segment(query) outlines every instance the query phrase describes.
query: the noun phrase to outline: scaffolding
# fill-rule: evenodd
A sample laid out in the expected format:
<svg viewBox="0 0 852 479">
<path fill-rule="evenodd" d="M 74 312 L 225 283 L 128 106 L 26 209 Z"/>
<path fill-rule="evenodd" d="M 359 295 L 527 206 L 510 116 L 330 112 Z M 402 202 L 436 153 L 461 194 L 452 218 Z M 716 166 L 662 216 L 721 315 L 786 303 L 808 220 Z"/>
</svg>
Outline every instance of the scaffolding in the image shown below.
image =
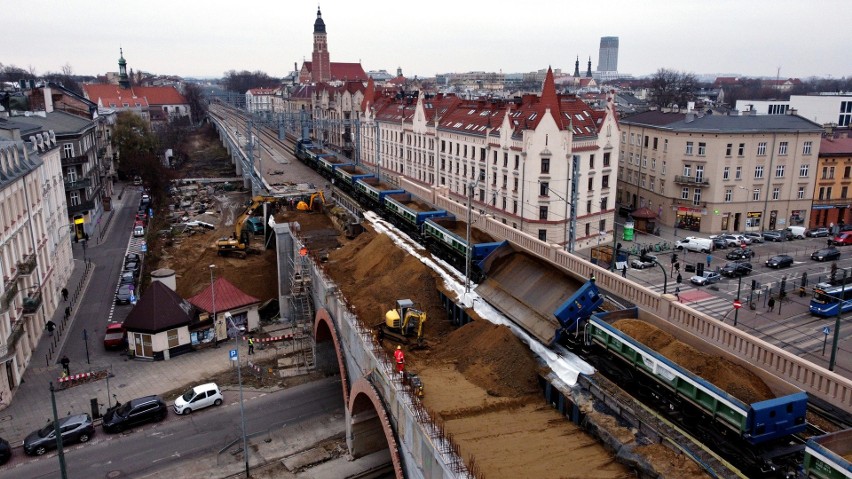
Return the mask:
<svg viewBox="0 0 852 479">
<path fill-rule="evenodd" d="M 309 371 L 315 369 L 315 343 L 312 333 L 314 314 L 314 310 L 312 298 L 312 282 L 311 261 L 304 247 L 300 247 L 298 253 L 290 256 L 292 275 L 290 285 L 290 309 L 292 316 L 293 348 L 300 355 L 305 368 Z"/>
</svg>

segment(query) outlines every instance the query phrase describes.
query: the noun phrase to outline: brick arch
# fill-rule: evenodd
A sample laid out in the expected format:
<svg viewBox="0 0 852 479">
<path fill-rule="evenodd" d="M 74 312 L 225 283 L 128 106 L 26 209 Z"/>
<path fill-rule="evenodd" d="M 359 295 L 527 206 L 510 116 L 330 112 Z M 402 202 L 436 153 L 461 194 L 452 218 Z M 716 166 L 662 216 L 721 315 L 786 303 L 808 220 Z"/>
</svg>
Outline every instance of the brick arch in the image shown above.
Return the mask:
<svg viewBox="0 0 852 479">
<path fill-rule="evenodd" d="M 340 371 L 341 383 L 343 391 L 344 404 L 348 404 L 350 400 L 349 381 L 343 352 L 334 323 L 328 311 L 324 308 L 320 308 L 316 311 L 314 326 L 314 336 L 316 343 L 332 340 L 337 358 Z"/>
<path fill-rule="evenodd" d="M 353 417 L 360 413 L 374 410 L 379 420 L 387 441 L 396 478 L 405 478 L 403 471 L 399 450 L 399 445 L 383 402 L 371 381 L 367 377 L 363 377 L 356 380 L 353 385 L 350 398 L 347 404 L 347 408 L 349 412 L 349 416 Z M 349 424 L 346 429 L 349 430 Z"/>
</svg>

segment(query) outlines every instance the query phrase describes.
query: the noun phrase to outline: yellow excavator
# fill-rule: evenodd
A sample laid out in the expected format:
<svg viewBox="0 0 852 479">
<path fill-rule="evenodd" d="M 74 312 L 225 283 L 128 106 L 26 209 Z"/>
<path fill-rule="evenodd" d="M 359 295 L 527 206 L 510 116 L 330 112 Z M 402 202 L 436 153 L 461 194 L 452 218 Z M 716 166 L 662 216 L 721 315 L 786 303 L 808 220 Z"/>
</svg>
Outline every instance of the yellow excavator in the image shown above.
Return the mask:
<svg viewBox="0 0 852 479">
<path fill-rule="evenodd" d="M 318 199 L 322 202 L 317 204 L 325 204 L 326 202 L 324 195 L 322 191 L 318 191 L 310 195 L 309 199 L 307 202 L 303 200 L 298 202 L 296 208 L 300 211 L 314 211 L 314 201 Z"/>
<path fill-rule="evenodd" d="M 250 236 L 249 231 L 243 229 L 245 221 L 250 217 L 257 208 L 264 204 L 276 204 L 280 201 L 280 197 L 259 195 L 252 198 L 250 206 L 245 211 L 236 221 L 234 227 L 234 232 L 231 237 L 223 237 L 216 241 L 217 249 L 217 253 L 222 256 L 231 254 L 243 258 L 249 253 L 261 253 L 261 251 L 249 248 Z"/>
<path fill-rule="evenodd" d="M 423 346 L 423 331 L 426 320 L 426 313 L 420 310 L 414 308 L 414 303 L 409 299 L 401 299 L 397 301 L 397 308 L 386 312 L 384 321 L 378 324 L 378 338 L 381 340 L 386 338 L 404 344 L 409 344 L 413 338 L 417 345 Z"/>
</svg>

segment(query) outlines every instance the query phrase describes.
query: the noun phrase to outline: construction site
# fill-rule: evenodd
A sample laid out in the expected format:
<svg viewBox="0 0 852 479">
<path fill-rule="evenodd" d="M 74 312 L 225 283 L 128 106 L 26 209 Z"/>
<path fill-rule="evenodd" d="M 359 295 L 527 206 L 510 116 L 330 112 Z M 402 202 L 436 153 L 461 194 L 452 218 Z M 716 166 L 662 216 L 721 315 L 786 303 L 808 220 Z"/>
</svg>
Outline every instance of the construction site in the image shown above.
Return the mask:
<svg viewBox="0 0 852 479">
<path fill-rule="evenodd" d="M 298 223 L 298 231 L 310 255 L 336 284 L 364 328 L 378 331 L 388 311 L 394 309 L 398 300 L 409 299 L 424 315 L 422 342 L 405 344 L 406 370 L 423 381 L 423 406 L 460 448 L 459 455 L 483 477 L 615 478 L 644 476 L 673 477 L 703 477 L 706 473 L 688 457 L 665 446 L 653 443 L 628 427 L 593 400 L 580 405 L 587 419 L 581 428 L 565 418 L 542 398 L 539 380 L 546 367 L 509 328 L 478 319 L 458 328 L 449 321 L 439 291 L 450 297 L 455 295 L 438 273 L 366 224 L 362 233 L 350 239 L 335 220 L 330 203 L 304 212 L 284 204 L 273 213 L 275 223 Z M 233 235 L 235 219 L 244 211 L 251 195 L 212 181 L 206 185 L 183 185 L 169 216 L 192 226 L 161 235 L 155 249 L 153 268 L 169 268 L 176 272 L 178 293 L 185 298 L 197 293 L 210 283 L 208 265 L 215 264 L 217 272 L 243 291 L 264 301 L 279 297 L 274 244 L 260 254 L 241 257 L 218 254 L 217 239 Z M 722 358 L 706 357 L 679 345 L 662 331 L 656 331 L 639 322 L 624 321 L 617 326 L 699 374 L 714 374 L 713 383 L 730 385 L 730 392 L 748 402 L 771 396 L 770 389 L 735 364 L 726 364 Z M 194 153 L 179 174 L 183 177 L 227 176 L 229 157 L 217 148 L 217 138 L 204 130 L 192 138 Z M 261 337 L 283 329 L 276 316 L 265 321 Z M 390 356 L 400 343 L 387 339 L 381 343 Z M 599 437 L 615 438 L 605 447 Z"/>
</svg>

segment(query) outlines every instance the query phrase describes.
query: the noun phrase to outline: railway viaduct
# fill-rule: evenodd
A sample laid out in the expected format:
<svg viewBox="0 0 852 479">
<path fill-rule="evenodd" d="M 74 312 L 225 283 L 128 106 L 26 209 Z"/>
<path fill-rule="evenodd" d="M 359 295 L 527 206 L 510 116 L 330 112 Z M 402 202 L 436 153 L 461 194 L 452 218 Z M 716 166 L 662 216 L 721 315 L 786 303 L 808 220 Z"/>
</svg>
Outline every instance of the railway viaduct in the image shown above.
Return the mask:
<svg viewBox="0 0 852 479">
<path fill-rule="evenodd" d="M 337 288 L 315 263 L 311 262 L 312 301 L 316 312 L 312 327 L 315 340 L 317 365 L 340 373 L 347 424 L 346 436 L 349 452 L 357 457 L 387 448 L 397 477 L 426 478 L 473 477 L 457 453 L 458 449 L 432 421 L 410 389 L 403 384 L 390 359 L 368 331 L 361 327 Z M 852 410 L 852 381 L 677 302 L 671 295 L 662 295 L 569 253 L 489 218 L 480 218 L 476 226 L 493 237 L 510 240 L 513 245 L 557 266 L 581 281 L 594 275 L 601 289 L 661 318 L 770 372 L 809 393 L 845 410 Z M 289 281 L 300 261 L 298 254 L 301 241 L 286 225 L 275 225 L 279 252 L 279 304 L 287 304 Z M 253 181 L 265 181 L 242 149 L 241 142 L 222 120 L 210 116 L 248 188 Z M 466 205 L 450 196 L 446 188 L 428 189 L 400 178 L 400 187 L 459 217 L 466 215 Z"/>
</svg>

